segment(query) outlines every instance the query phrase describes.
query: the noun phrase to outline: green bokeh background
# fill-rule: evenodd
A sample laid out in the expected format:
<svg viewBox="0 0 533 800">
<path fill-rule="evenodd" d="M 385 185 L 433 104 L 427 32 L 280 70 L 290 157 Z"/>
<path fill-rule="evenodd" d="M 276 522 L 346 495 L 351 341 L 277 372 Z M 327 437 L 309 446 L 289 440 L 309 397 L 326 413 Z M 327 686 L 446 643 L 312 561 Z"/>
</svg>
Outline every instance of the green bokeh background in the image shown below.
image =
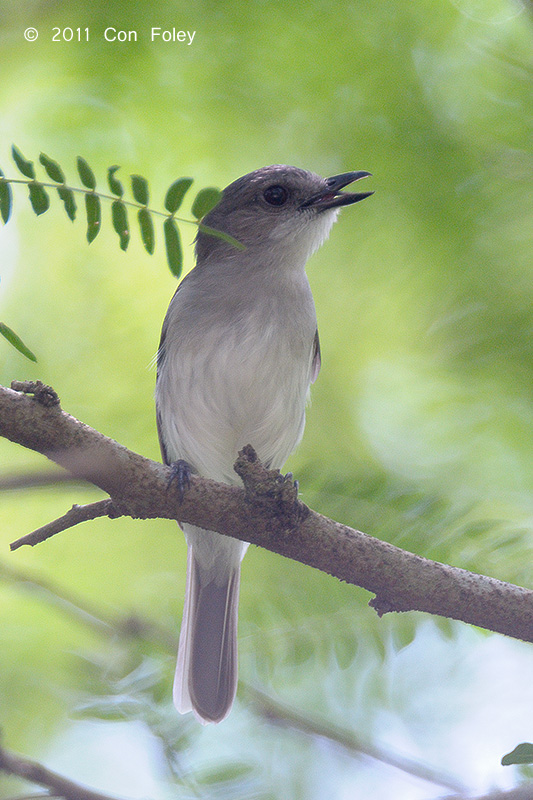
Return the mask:
<svg viewBox="0 0 533 800">
<path fill-rule="evenodd" d="M 313 391 L 304 441 L 287 466 L 299 477 L 303 500 L 321 512 L 425 556 L 531 587 L 533 446 L 532 90 L 532 7 L 521 0 L 320 1 L 180 2 L 0 2 L 0 168 L 18 178 L 9 154 L 12 141 L 35 162 L 41 150 L 58 160 L 74 184 L 76 155 L 87 158 L 104 190 L 107 166 L 121 164 L 120 177 L 139 172 L 149 178 L 152 205 L 160 208 L 168 185 L 178 176 L 194 175 L 196 188 L 228 182 L 266 163 L 289 163 L 329 175 L 353 169 L 371 170 L 374 197 L 342 213 L 329 241 L 308 265 L 322 340 L 323 369 Z M 354 758 L 289 729 L 269 726 L 242 689 L 232 715 L 223 725 L 205 729 L 175 715 L 169 704 L 173 666 L 172 647 L 130 642 L 81 618 L 75 607 L 92 607 L 96 616 L 139 614 L 177 636 L 185 578 L 185 545 L 171 523 L 99 520 L 62 534 L 39 548 L 8 553 L 8 542 L 99 494 L 89 488 L 63 488 L 3 493 L 0 509 L 0 721 L 4 743 L 96 788 L 123 797 L 339 798 L 366 796 L 417 799 L 443 796 L 445 789 L 371 760 Z M 516 785 L 521 773 L 499 766 L 500 757 L 532 736 L 531 649 L 500 637 L 412 614 L 380 619 L 367 607 L 369 594 L 252 547 L 243 565 L 240 625 L 241 678 L 293 707 L 353 730 L 365 740 L 447 772 L 473 792 Z M 65 410 L 140 453 L 159 458 L 153 406 L 154 371 L 150 367 L 163 317 L 175 283 L 166 267 L 160 228 L 155 256 L 146 255 L 135 231 L 127 254 L 121 253 L 105 207 L 102 233 L 87 247 L 82 216 L 71 225 L 55 196 L 50 212 L 35 219 L 22 187 L 15 188 L 15 216 L 0 233 L 0 318 L 17 331 L 39 358 L 35 366 L 0 341 L 0 381 L 35 377 L 55 386 Z M 40 468 L 44 459 L 0 441 L 1 474 Z M 192 45 L 149 41 L 151 26 L 196 31 Z M 90 28 L 90 41 L 51 42 L 53 27 Z M 106 27 L 137 31 L 138 42 L 105 42 Z M 187 269 L 192 266 L 193 226 L 182 226 Z M 20 791 L 21 784 L 0 776 L 0 799 Z M 23 32 L 30 25 L 40 30 L 37 42 L 25 42 Z M 55 586 L 47 593 L 22 577 Z"/>
</svg>

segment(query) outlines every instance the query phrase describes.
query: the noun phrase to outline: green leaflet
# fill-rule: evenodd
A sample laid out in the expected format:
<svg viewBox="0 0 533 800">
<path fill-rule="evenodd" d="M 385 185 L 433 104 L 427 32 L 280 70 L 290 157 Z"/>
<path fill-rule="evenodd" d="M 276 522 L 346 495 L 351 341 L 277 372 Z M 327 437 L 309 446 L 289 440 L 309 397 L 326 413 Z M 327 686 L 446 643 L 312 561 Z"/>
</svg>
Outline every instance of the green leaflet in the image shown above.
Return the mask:
<svg viewBox="0 0 533 800">
<path fill-rule="evenodd" d="M 121 200 L 115 200 L 112 204 L 112 222 L 114 229 L 118 235 L 120 240 L 120 246 L 123 251 L 126 251 L 130 238 L 130 232 L 128 228 L 128 222 L 126 206 L 124 204 Z"/>
<path fill-rule="evenodd" d="M 179 278 L 181 274 L 183 266 L 183 257 L 180 236 L 176 224 L 172 218 L 167 218 L 164 223 L 164 232 L 167 260 L 170 269 L 173 275 Z"/>
<path fill-rule="evenodd" d="M 516 746 L 513 751 L 507 754 L 502 758 L 501 763 L 504 766 L 520 764 L 529 764 L 533 763 L 533 743 L 522 743 Z"/>
<path fill-rule="evenodd" d="M 40 163 L 43 165 L 48 176 L 54 181 L 58 183 L 65 183 L 65 176 L 59 164 L 45 154 L 41 152 L 39 158 Z"/>
<path fill-rule="evenodd" d="M 85 199 L 87 222 L 87 239 L 90 244 L 94 240 L 100 231 L 101 215 L 101 209 L 100 198 L 95 193 L 88 193 L 85 195 Z"/>
<path fill-rule="evenodd" d="M 243 250 L 245 249 L 245 245 L 230 235 L 222 231 L 212 228 L 201 223 L 199 226 L 199 230 L 207 234 L 215 237 L 227 242 L 238 249 Z"/>
<path fill-rule="evenodd" d="M 49 197 L 42 184 L 35 182 L 28 183 L 29 196 L 32 207 L 36 215 L 40 215 L 48 210 L 50 203 Z"/>
<path fill-rule="evenodd" d="M 180 207 L 184 197 L 193 182 L 193 178 L 180 178 L 172 183 L 167 192 L 164 203 L 165 207 L 170 213 L 174 214 Z"/>
<path fill-rule="evenodd" d="M 140 205 L 148 205 L 149 199 L 149 195 L 148 184 L 145 178 L 139 175 L 132 175 L 131 177 L 133 197 Z"/>
<path fill-rule="evenodd" d="M 9 220 L 12 208 L 12 193 L 11 188 L 8 182 L 4 180 L 4 174 L 0 169 L 0 214 L 5 225 L 5 223 Z"/>
<path fill-rule="evenodd" d="M 33 352 L 27 347 L 16 333 L 4 323 L 0 322 L 0 334 L 18 350 L 23 356 L 36 363 L 37 359 Z"/>
<path fill-rule="evenodd" d="M 221 197 L 222 193 L 217 189 L 213 187 L 206 187 L 208 188 L 201 189 L 196 196 L 191 209 L 192 214 L 198 219 L 200 219 L 216 206 Z"/>
<path fill-rule="evenodd" d="M 92 190 L 96 189 L 96 179 L 92 170 L 89 166 L 86 160 L 79 156 L 77 158 L 77 166 L 79 175 L 83 186 Z"/>
<path fill-rule="evenodd" d="M 62 201 L 64 205 L 65 210 L 68 216 L 73 222 L 76 216 L 77 207 L 75 202 L 74 195 L 72 190 L 64 186 L 58 186 L 57 189 L 58 194 Z"/>
<path fill-rule="evenodd" d="M 124 193 L 124 189 L 122 183 L 115 177 L 115 173 L 121 167 L 115 165 L 108 168 L 108 184 L 110 189 L 113 194 L 119 197 L 122 197 Z"/>
<path fill-rule="evenodd" d="M 12 156 L 15 163 L 18 168 L 23 175 L 28 178 L 34 180 L 36 176 L 34 167 L 32 162 L 26 159 L 15 145 L 12 145 Z"/>
<path fill-rule="evenodd" d="M 155 243 L 154 229 L 151 215 L 146 208 L 141 208 L 138 213 L 138 219 L 140 227 L 142 241 L 147 252 L 152 255 L 154 251 Z"/>
</svg>

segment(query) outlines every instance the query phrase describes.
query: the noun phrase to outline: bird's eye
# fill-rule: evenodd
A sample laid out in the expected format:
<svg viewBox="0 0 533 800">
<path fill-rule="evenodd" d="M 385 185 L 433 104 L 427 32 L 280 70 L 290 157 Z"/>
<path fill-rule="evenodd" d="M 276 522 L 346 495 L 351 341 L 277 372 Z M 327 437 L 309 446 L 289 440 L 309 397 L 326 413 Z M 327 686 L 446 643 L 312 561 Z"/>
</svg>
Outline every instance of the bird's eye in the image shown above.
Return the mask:
<svg viewBox="0 0 533 800">
<path fill-rule="evenodd" d="M 264 192 L 263 195 L 267 203 L 273 206 L 281 206 L 288 200 L 289 193 L 283 186 L 277 185 L 268 187 Z"/>
</svg>

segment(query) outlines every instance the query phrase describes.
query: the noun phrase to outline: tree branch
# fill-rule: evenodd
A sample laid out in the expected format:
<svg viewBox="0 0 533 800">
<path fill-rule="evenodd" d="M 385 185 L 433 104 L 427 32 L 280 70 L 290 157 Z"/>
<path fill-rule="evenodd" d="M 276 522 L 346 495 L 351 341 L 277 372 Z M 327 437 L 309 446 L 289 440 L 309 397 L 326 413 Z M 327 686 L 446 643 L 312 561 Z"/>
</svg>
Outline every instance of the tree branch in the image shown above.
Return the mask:
<svg viewBox="0 0 533 800">
<path fill-rule="evenodd" d="M 326 739 L 341 747 L 351 755 L 366 756 L 393 767 L 418 778 L 444 787 L 452 791 L 466 795 L 467 789 L 460 781 L 442 771 L 364 740 L 351 730 L 325 720 L 312 717 L 275 700 L 255 687 L 245 684 L 244 689 L 246 695 L 252 702 L 257 711 L 271 724 L 288 727 L 314 738 Z"/>
<path fill-rule="evenodd" d="M 80 523 L 104 516 L 108 516 L 112 518 L 117 518 L 123 515 L 117 508 L 111 499 L 108 498 L 103 500 L 83 506 L 75 505 L 65 514 L 59 518 L 26 535 L 11 543 L 10 548 L 13 551 L 24 545 L 28 545 L 33 546 L 42 542 L 54 535 Z"/>
<path fill-rule="evenodd" d="M 419 778 L 445 787 L 455 792 L 466 791 L 458 779 L 424 763 L 398 754 L 390 749 L 371 743 L 350 730 L 324 720 L 313 718 L 271 697 L 264 692 L 240 679 L 239 689 L 260 715 L 270 723 L 286 727 L 303 734 L 330 741 L 355 757 L 366 756 Z M 33 590 L 40 591 L 48 602 L 52 603 L 78 622 L 105 636 L 111 633 L 134 640 L 141 639 L 174 655 L 178 646 L 178 637 L 170 631 L 139 615 L 120 617 L 115 617 L 88 602 L 86 598 L 76 597 L 62 587 L 54 586 L 42 578 L 8 567 L 0 561 L 0 579 L 4 576 L 24 587 L 30 586 Z"/>
<path fill-rule="evenodd" d="M 36 762 L 9 751 L 0 746 L 0 770 L 51 790 L 49 794 L 69 800 L 118 800 L 118 799 L 86 788 L 67 779 Z"/>
<path fill-rule="evenodd" d="M 232 487 L 194 476 L 184 497 L 180 496 L 169 468 L 136 454 L 62 411 L 58 404 L 47 403 L 52 394 L 37 387 L 37 397 L 0 386 L 0 435 L 43 454 L 71 472 L 75 477 L 91 481 L 111 497 L 113 514 L 121 513 L 136 518 L 167 518 L 189 523 L 252 543 L 326 572 L 344 581 L 361 586 L 377 596 L 370 604 L 379 612 L 417 610 L 459 620 L 533 643 L 533 591 L 422 558 L 322 516 L 298 501 L 294 484 L 275 470 L 265 470 L 250 447 L 242 450 L 235 468 L 243 480 L 244 488 Z M 26 385 L 23 392 L 33 391 L 34 385 Z"/>
<path fill-rule="evenodd" d="M 82 624 L 103 635 L 114 638 L 118 636 L 133 639 L 145 639 L 154 646 L 174 654 L 178 647 L 178 635 L 160 624 L 134 613 L 119 615 L 105 610 L 100 606 L 96 606 L 85 598 L 36 574 L 11 567 L 0 560 L 0 580 L 10 581 L 21 588 L 38 594 L 46 601 Z"/>
<path fill-rule="evenodd" d="M 42 469 L 0 476 L 0 491 L 28 489 L 55 486 L 64 486 L 68 489 L 82 484 L 64 471 L 55 468 L 47 471 Z"/>
<path fill-rule="evenodd" d="M 533 800 L 533 782 L 529 781 L 510 790 L 495 790 L 481 796 L 474 797 L 470 795 L 470 800 Z M 465 794 L 461 794 L 459 795 L 447 796 L 444 800 L 465 800 Z"/>
</svg>

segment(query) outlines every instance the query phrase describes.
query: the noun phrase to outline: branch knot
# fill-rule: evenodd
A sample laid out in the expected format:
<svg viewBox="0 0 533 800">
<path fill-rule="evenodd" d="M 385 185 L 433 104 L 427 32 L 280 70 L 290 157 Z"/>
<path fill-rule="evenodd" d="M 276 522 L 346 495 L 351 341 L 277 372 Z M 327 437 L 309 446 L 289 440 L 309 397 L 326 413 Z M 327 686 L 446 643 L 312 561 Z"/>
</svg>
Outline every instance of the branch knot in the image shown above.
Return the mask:
<svg viewBox="0 0 533 800">
<path fill-rule="evenodd" d="M 291 472 L 284 476 L 278 469 L 268 469 L 261 463 L 254 448 L 248 444 L 239 452 L 239 456 L 233 467 L 243 481 L 246 501 L 263 514 L 266 513 L 276 518 L 284 529 L 293 529 L 302 522 L 309 513 L 309 509 L 298 500 L 298 483 L 293 480 Z"/>
<path fill-rule="evenodd" d="M 46 407 L 60 406 L 60 402 L 59 397 L 53 388 L 39 381 L 12 381 L 11 385 L 11 389 L 25 394 L 32 394 L 37 402 Z"/>
</svg>

